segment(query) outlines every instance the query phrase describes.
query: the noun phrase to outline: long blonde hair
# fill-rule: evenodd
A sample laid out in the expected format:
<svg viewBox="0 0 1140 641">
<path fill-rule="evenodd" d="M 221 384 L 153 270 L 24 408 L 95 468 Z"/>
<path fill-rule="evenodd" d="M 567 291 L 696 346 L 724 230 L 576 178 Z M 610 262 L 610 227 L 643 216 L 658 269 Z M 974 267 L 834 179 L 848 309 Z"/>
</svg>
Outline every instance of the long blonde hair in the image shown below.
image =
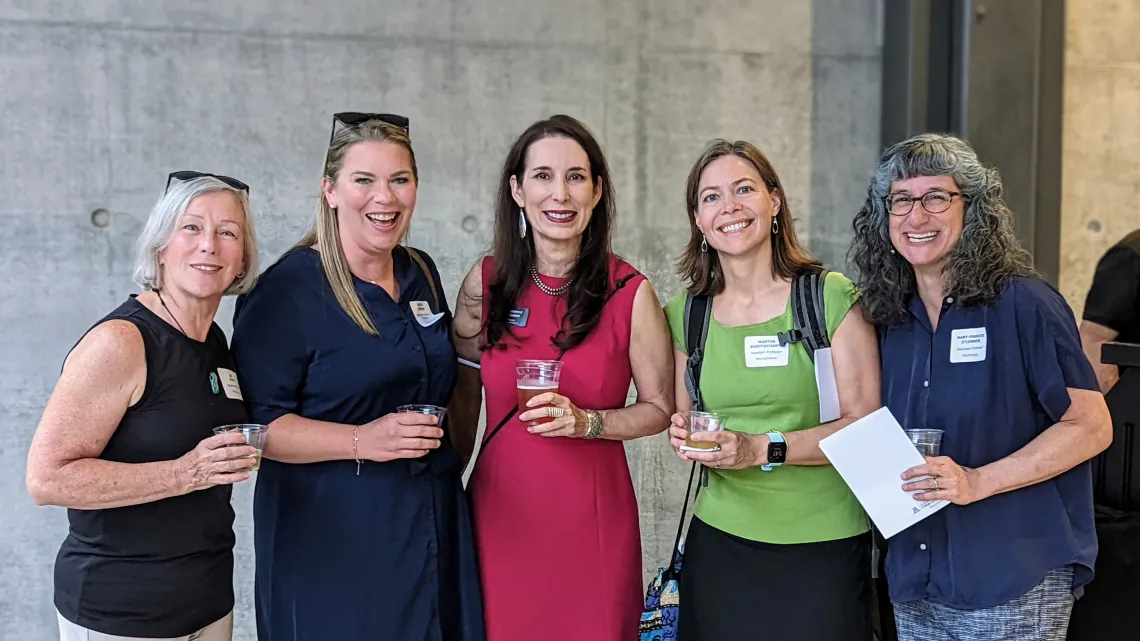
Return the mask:
<svg viewBox="0 0 1140 641">
<path fill-rule="evenodd" d="M 314 223 L 309 232 L 297 243 L 297 247 L 311 247 L 318 244 L 323 270 L 338 303 L 348 316 L 369 335 L 378 336 L 378 332 L 354 287 L 351 271 L 340 240 L 337 211 L 329 205 L 321 188 L 319 195 Z M 390 142 L 406 149 L 411 159 L 413 176 L 418 186 L 418 171 L 409 135 L 405 130 L 380 120 L 370 120 L 361 124 L 345 127 L 336 133 L 327 152 L 323 173 L 324 178 L 335 184 L 343 166 L 344 158 L 349 148 L 358 143 L 367 141 Z"/>
</svg>

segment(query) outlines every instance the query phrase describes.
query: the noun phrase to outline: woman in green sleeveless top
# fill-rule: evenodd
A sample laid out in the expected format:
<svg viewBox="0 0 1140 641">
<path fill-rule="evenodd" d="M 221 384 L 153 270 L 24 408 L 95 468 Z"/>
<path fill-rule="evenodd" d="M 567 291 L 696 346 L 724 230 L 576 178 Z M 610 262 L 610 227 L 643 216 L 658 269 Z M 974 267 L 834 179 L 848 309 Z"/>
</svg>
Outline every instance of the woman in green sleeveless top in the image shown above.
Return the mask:
<svg viewBox="0 0 1140 641">
<path fill-rule="evenodd" d="M 800 343 L 780 345 L 777 336 L 794 328 L 790 292 L 795 274 L 820 266 L 797 242 L 785 192 L 769 160 L 749 142 L 716 141 L 702 155 L 688 176 L 687 205 L 692 235 L 679 267 L 688 288 L 665 308 L 675 344 L 678 413 L 672 417 L 671 442 L 680 458 L 707 466 L 710 483 L 701 492 L 689 532 L 681 581 L 680 638 L 691 641 L 763 638 L 778 641 L 865 641 L 870 638 L 870 539 L 867 520 L 857 500 L 818 448 L 819 441 L 880 406 L 879 362 L 875 330 L 863 319 L 852 282 L 840 273 L 828 273 L 823 286 L 825 314 L 838 391 L 839 418 L 823 423 L 813 361 Z M 684 324 L 687 297 L 709 295 L 712 302 L 699 386 L 705 410 L 724 418 L 724 431 L 692 435 L 695 441 L 716 441 L 720 451 L 685 451 L 690 404 L 683 377 L 687 363 Z"/>
</svg>

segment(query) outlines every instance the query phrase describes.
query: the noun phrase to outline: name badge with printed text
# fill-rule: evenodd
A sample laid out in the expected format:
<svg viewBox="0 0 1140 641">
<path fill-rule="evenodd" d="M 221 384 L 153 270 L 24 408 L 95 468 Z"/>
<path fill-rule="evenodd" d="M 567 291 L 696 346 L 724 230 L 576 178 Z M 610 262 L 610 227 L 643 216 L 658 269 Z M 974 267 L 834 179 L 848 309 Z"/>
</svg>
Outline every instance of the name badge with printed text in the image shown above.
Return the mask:
<svg viewBox="0 0 1140 641">
<path fill-rule="evenodd" d="M 789 361 L 789 345 L 780 345 L 778 336 L 750 336 L 745 338 L 745 349 L 744 353 L 746 366 L 750 368 L 765 367 L 780 367 L 787 366 Z"/>
<path fill-rule="evenodd" d="M 950 346 L 950 363 L 956 363 L 982 362 L 986 359 L 987 345 L 987 332 L 985 327 L 979 328 L 952 330 Z"/>
<path fill-rule="evenodd" d="M 430 305 L 424 301 L 411 301 L 410 307 L 418 324 L 426 328 L 434 324 L 443 317 L 443 312 L 433 314 Z"/>
<path fill-rule="evenodd" d="M 243 397 L 241 392 L 236 373 L 232 370 L 219 367 L 217 370 L 222 388 L 227 398 L 242 401 Z"/>
<path fill-rule="evenodd" d="M 508 322 L 509 325 L 520 327 L 526 327 L 527 322 L 529 315 L 529 308 L 516 308 L 509 313 Z"/>
</svg>

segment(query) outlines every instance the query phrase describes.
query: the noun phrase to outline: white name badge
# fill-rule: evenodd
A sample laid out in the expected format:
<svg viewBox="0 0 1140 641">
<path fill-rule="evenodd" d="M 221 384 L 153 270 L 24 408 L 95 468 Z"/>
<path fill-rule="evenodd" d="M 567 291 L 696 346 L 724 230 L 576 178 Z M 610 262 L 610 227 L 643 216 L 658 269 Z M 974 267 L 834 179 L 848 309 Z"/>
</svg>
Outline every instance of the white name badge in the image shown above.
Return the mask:
<svg viewBox="0 0 1140 641">
<path fill-rule="evenodd" d="M 985 327 L 977 328 L 954 330 L 952 332 L 950 347 L 950 363 L 958 363 L 982 362 L 986 359 L 987 343 L 987 332 Z"/>
<path fill-rule="evenodd" d="M 425 301 L 410 301 L 410 308 L 416 318 L 431 316 L 432 314 L 430 305 Z"/>
<path fill-rule="evenodd" d="M 789 345 L 780 346 L 778 336 L 750 336 L 745 338 L 745 349 L 744 353 L 746 366 L 750 368 L 763 367 L 782 367 L 788 365 L 789 353 Z"/>
<path fill-rule="evenodd" d="M 241 401 L 243 398 L 238 381 L 237 375 L 234 371 L 224 368 L 219 367 L 217 370 L 222 388 L 225 394 L 228 398 Z"/>
</svg>

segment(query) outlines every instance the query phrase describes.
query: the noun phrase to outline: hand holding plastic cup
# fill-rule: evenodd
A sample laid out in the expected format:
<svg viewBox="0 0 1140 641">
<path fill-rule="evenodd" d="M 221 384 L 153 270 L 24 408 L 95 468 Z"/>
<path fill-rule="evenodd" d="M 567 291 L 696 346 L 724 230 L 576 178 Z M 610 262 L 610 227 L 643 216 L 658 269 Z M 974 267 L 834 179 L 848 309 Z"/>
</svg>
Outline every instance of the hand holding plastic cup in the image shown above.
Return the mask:
<svg viewBox="0 0 1140 641">
<path fill-rule="evenodd" d="M 698 432 L 716 432 L 723 431 L 724 418 L 716 413 L 711 412 L 689 411 L 689 428 L 690 436 L 686 438 L 685 445 L 679 446 L 681 451 L 715 452 L 720 450 L 720 444 L 710 441 L 693 441 L 691 435 Z"/>
<path fill-rule="evenodd" d="M 527 401 L 543 393 L 557 393 L 559 389 L 560 374 L 562 365 L 562 361 L 540 360 L 516 360 L 516 377 L 517 399 L 519 414 L 528 410 Z M 547 417 L 525 422 L 531 426 L 553 421 L 553 418 Z"/>
<path fill-rule="evenodd" d="M 941 439 L 943 434 L 943 430 L 931 429 L 907 429 L 906 432 L 912 442 L 924 457 L 932 457 L 939 456 Z"/>
<path fill-rule="evenodd" d="M 214 434 L 221 434 L 233 432 L 241 432 L 245 437 L 247 444 L 253 447 L 257 450 L 253 457 L 255 461 L 251 471 L 258 471 L 268 431 L 267 425 L 255 424 L 230 424 L 220 426 L 213 428 Z"/>
<path fill-rule="evenodd" d="M 408 404 L 397 407 L 397 413 L 415 413 L 434 416 L 437 418 L 436 426 L 442 429 L 445 415 L 447 410 L 443 407 L 427 404 Z"/>
</svg>

